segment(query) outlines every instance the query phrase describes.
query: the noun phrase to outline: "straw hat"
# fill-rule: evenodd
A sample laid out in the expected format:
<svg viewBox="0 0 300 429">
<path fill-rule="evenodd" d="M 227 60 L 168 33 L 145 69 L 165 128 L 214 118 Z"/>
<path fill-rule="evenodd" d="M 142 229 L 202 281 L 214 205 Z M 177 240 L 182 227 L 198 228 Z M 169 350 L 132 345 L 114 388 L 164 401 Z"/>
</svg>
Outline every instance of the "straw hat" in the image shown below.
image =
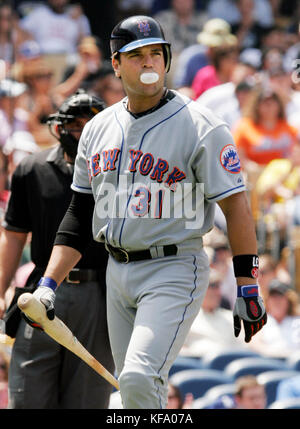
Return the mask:
<svg viewBox="0 0 300 429">
<path fill-rule="evenodd" d="M 203 31 L 199 33 L 197 39 L 200 44 L 210 47 L 214 47 L 231 46 L 237 45 L 237 38 L 231 32 L 231 28 L 229 24 L 223 19 L 215 18 L 207 21 L 203 28 Z"/>
</svg>

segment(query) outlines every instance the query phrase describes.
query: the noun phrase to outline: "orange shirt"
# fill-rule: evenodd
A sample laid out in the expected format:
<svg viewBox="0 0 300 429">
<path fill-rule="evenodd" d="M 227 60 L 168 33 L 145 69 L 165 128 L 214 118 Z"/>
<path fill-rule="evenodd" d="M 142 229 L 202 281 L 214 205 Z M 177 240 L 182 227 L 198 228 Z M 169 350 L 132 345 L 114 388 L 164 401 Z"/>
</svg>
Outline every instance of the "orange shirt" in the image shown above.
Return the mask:
<svg viewBox="0 0 300 429">
<path fill-rule="evenodd" d="M 274 159 L 283 158 L 287 158 L 290 154 L 293 146 L 297 139 L 298 132 L 297 129 L 291 126 L 285 120 L 279 120 L 276 126 L 273 130 L 269 130 L 260 125 L 255 124 L 251 119 L 246 118 L 242 118 L 233 131 L 233 135 L 238 151 L 242 148 L 244 153 L 247 158 L 261 165 L 265 165 Z"/>
</svg>

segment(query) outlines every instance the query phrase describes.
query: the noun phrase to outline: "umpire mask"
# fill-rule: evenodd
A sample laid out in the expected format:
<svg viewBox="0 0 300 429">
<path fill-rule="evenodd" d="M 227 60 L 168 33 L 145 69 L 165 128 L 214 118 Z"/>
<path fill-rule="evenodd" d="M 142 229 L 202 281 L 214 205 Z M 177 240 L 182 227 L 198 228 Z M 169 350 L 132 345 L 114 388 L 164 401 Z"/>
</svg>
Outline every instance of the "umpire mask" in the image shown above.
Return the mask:
<svg viewBox="0 0 300 429">
<path fill-rule="evenodd" d="M 57 112 L 49 116 L 47 122 L 51 133 L 60 143 L 65 153 L 74 161 L 77 153 L 78 145 L 78 139 L 72 134 L 71 130 L 67 129 L 65 125 L 76 121 L 77 118 L 85 118 L 90 119 L 106 108 L 105 103 L 99 98 L 88 94 L 80 88 L 76 93 L 65 100 Z M 79 130 L 81 133 L 82 129 Z"/>
</svg>

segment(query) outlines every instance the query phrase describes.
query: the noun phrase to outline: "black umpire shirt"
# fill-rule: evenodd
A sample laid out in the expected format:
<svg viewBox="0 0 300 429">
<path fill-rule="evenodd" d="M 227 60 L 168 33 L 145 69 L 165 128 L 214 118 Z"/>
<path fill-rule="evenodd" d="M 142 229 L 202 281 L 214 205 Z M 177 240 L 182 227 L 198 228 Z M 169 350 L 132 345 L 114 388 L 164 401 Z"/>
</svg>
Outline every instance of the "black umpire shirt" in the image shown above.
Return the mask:
<svg viewBox="0 0 300 429">
<path fill-rule="evenodd" d="M 5 229 L 17 232 L 32 233 L 31 248 L 31 259 L 38 269 L 39 273 L 45 269 L 49 261 L 57 230 L 72 198 L 72 191 L 70 187 L 72 182 L 73 171 L 64 159 L 62 147 L 59 145 L 53 148 L 47 149 L 24 158 L 17 167 L 12 177 L 11 186 L 11 193 L 3 224 Z M 104 282 L 108 255 L 103 244 L 91 240 L 76 268 L 95 269 L 100 270 L 100 277 Z"/>
</svg>

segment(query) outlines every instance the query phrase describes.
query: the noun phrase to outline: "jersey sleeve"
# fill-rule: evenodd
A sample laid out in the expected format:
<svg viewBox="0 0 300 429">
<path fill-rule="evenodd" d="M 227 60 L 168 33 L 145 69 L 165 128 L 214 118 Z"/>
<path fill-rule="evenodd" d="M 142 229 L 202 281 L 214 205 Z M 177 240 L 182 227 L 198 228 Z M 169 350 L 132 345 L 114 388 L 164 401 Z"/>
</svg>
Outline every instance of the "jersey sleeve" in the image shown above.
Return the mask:
<svg viewBox="0 0 300 429">
<path fill-rule="evenodd" d="M 84 128 L 78 145 L 78 149 L 75 164 L 73 177 L 73 181 L 71 186 L 72 190 L 78 192 L 82 193 L 91 194 L 92 192 L 90 177 L 89 171 L 88 160 L 86 154 L 86 148 L 88 140 L 88 123 Z"/>
<path fill-rule="evenodd" d="M 207 201 L 214 202 L 221 200 L 235 193 L 246 190 L 242 174 L 240 162 L 235 144 L 231 134 L 227 126 L 224 123 L 210 130 L 202 140 L 193 163 L 193 167 L 198 182 L 204 184 L 204 196 Z"/>
</svg>

